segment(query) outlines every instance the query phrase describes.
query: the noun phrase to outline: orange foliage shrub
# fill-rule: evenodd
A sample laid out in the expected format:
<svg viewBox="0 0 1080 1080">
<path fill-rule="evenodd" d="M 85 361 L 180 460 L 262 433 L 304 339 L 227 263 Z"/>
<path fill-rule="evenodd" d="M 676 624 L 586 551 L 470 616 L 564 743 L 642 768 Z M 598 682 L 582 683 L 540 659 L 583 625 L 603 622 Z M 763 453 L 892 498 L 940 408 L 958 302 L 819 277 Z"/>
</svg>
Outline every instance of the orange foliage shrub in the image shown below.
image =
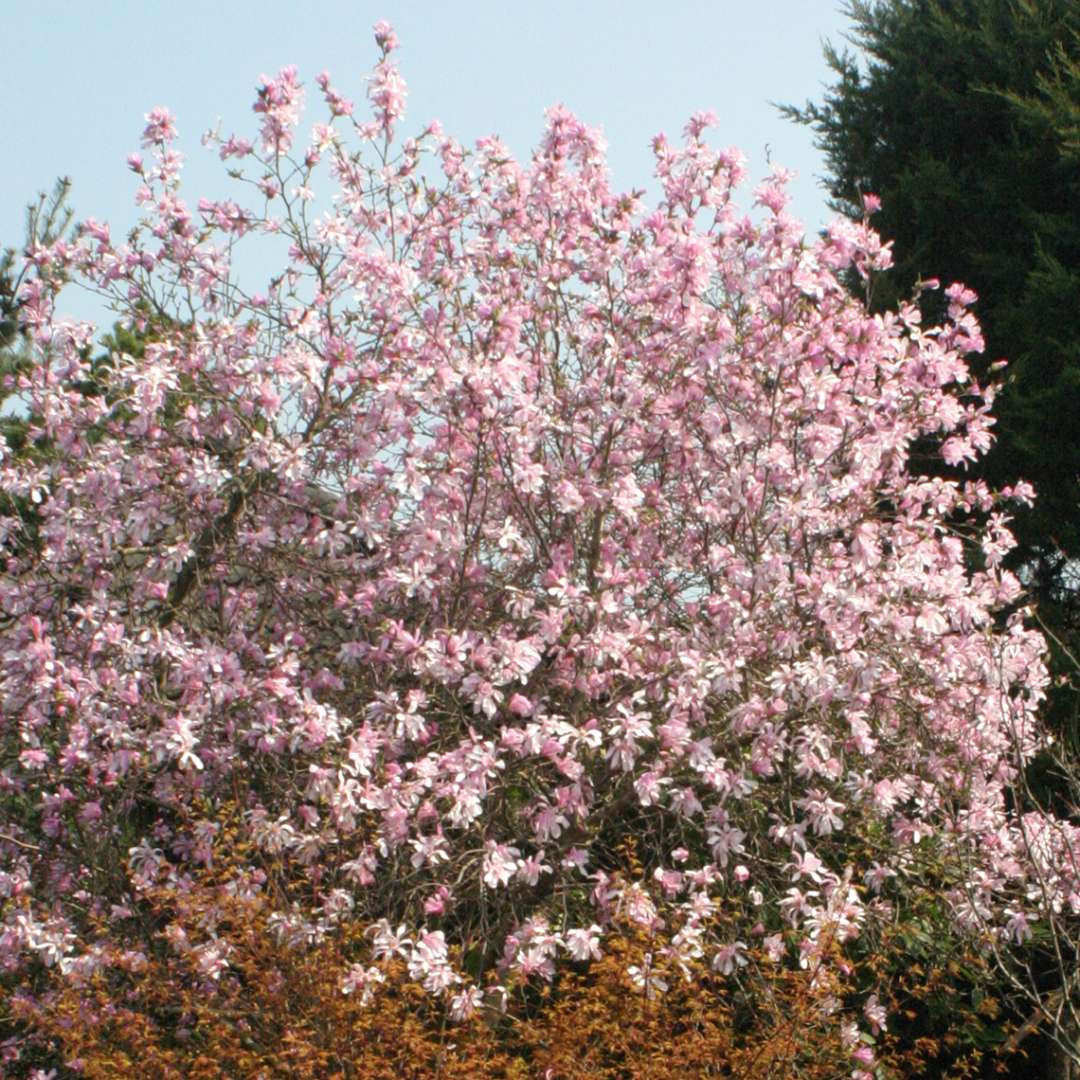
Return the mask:
<svg viewBox="0 0 1080 1080">
<path fill-rule="evenodd" d="M 703 969 L 685 973 L 665 965 L 659 940 L 631 923 L 606 941 L 602 959 L 562 969 L 552 985 L 514 985 L 505 1001 L 492 995 L 472 1020 L 453 1024 L 443 1003 L 410 981 L 398 960 L 381 964 L 386 978 L 370 998 L 342 992 L 343 979 L 355 962 L 371 963 L 369 942 L 350 927 L 306 949 L 280 943 L 267 924 L 268 905 L 262 898 L 222 900 L 220 893 L 195 890 L 179 908 L 175 898 L 149 897 L 145 917 L 157 920 L 159 948 L 143 962 L 117 956 L 103 971 L 82 983 L 53 978 L 37 997 L 9 991 L 6 1009 L 23 1042 L 21 1063 L 9 1063 L 7 1075 L 32 1075 L 31 1064 L 57 1068 L 56 1077 L 121 1080 L 140 1075 L 168 1080 L 375 1080 L 439 1078 L 443 1080 L 684 1080 L 689 1077 L 787 1078 L 831 1080 L 851 1074 L 851 1046 L 844 1033 L 844 998 L 857 989 L 857 971 L 846 983 L 833 963 L 809 972 L 770 964 L 751 949 L 749 966 L 729 979 Z M 920 1076 L 946 1048 L 939 1039 L 906 1040 L 883 1033 L 875 1050 L 883 1076 Z M 191 947 L 217 940 L 229 966 L 208 976 Z M 965 1075 L 973 1055 L 955 1055 L 953 1075 Z"/>
<path fill-rule="evenodd" d="M 552 982 L 511 982 L 507 993 L 492 991 L 474 1017 L 453 1023 L 446 1003 L 415 984 L 400 960 L 376 962 L 361 919 L 345 920 L 334 932 L 304 947 L 285 942 L 271 916 L 313 883 L 268 876 L 263 890 L 237 896 L 235 871 L 248 852 L 243 832 L 231 824 L 220 831 L 211 866 L 188 890 L 144 891 L 131 906 L 131 941 L 150 951 L 111 946 L 95 974 L 81 980 L 42 968 L 37 986 L 0 984 L 2 1076 L 37 1078 L 34 1069 L 56 1069 L 55 1080 L 126 1080 L 138 1076 L 175 1080 L 681 1080 L 693 1078 L 836 1080 L 852 1074 L 852 1010 L 876 987 L 891 1019 L 873 1047 L 879 1077 L 973 1076 L 982 1053 L 971 1036 L 987 1028 L 978 1014 L 993 1013 L 992 998 L 973 1008 L 965 994 L 978 980 L 978 958 L 955 942 L 950 953 L 933 927 L 933 902 L 912 906 L 890 935 L 856 942 L 862 954 L 849 956 L 834 942 L 808 970 L 769 961 L 763 949 L 747 949 L 744 966 L 725 976 L 700 965 L 679 967 L 665 955 L 665 937 L 626 919 L 603 942 L 603 956 L 587 964 L 564 964 Z M 355 965 L 376 965 L 383 980 L 370 993 L 343 991 Z M 634 879 L 641 876 L 632 842 L 612 855 Z M 455 968 L 469 967 L 456 953 Z"/>
</svg>

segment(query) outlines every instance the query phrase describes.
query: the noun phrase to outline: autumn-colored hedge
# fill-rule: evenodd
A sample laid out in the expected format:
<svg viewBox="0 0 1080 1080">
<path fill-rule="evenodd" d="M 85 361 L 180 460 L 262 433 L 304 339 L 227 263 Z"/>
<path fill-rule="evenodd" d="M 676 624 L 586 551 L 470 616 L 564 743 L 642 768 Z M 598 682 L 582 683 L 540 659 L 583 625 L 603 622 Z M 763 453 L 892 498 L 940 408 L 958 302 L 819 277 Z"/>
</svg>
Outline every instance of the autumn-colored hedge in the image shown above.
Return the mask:
<svg viewBox="0 0 1080 1080">
<path fill-rule="evenodd" d="M 349 970 L 373 960 L 369 939 L 350 926 L 306 948 L 282 943 L 267 920 L 271 907 L 261 896 L 223 901 L 219 889 L 194 889 L 181 904 L 174 895 L 150 896 L 135 917 L 157 928 L 152 955 L 112 954 L 98 973 L 83 982 L 45 971 L 35 995 L 14 984 L 5 993 L 5 1076 L 120 1080 L 140 1076 L 174 1080 L 333 1080 L 497 1080 L 682 1080 L 687 1077 L 796 1078 L 829 1080 L 850 1075 L 854 1033 L 842 1004 L 870 980 L 886 978 L 891 1031 L 881 1031 L 873 1051 L 881 1076 L 972 1076 L 982 1054 L 975 1044 L 993 1007 L 988 998 L 973 1010 L 962 988 L 972 983 L 969 953 L 905 966 L 899 958 L 920 955 L 912 924 L 856 965 L 839 956 L 808 971 L 769 963 L 762 950 L 749 950 L 747 966 L 728 977 L 703 967 L 683 973 L 665 962 L 662 937 L 629 923 L 607 940 L 600 960 L 561 968 L 553 982 L 513 983 L 505 997 L 493 991 L 473 1018 L 455 1024 L 443 1002 L 410 981 L 401 960 L 383 961 L 371 995 L 343 990 Z M 228 965 L 208 976 L 195 947 L 217 940 Z M 952 1010 L 946 1025 L 934 1031 L 943 1003 Z M 904 1016 L 920 1022 L 905 1034 Z"/>
</svg>

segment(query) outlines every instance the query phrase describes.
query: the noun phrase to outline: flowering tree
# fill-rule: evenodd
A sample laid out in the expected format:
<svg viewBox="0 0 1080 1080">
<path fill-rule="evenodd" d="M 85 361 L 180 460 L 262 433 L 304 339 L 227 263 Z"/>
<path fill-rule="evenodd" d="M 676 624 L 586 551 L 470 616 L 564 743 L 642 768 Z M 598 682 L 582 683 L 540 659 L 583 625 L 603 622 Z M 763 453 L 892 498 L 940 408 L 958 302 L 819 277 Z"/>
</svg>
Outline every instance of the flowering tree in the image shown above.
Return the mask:
<svg viewBox="0 0 1080 1080">
<path fill-rule="evenodd" d="M 656 951 L 630 973 L 645 995 L 701 959 L 732 979 L 768 963 L 820 971 L 888 916 L 897 897 L 933 870 L 958 923 L 1020 940 L 1046 912 L 1080 908 L 1068 829 L 1056 824 L 1035 847 L 1004 794 L 1041 739 L 1034 715 L 1045 688 L 1041 636 L 1000 613 L 1021 591 L 999 562 L 1012 545 L 1001 501 L 1031 494 L 921 478 L 909 467 L 912 444 L 933 438 L 951 463 L 972 459 L 990 444 L 990 396 L 970 379 L 962 355 L 981 346 L 967 290 L 951 286 L 948 323 L 923 328 L 914 305 L 876 317 L 851 300 L 836 275 L 887 268 L 890 253 L 866 224 L 837 223 L 811 245 L 784 211 L 783 173 L 759 186 L 750 217 L 733 207 L 741 159 L 704 141 L 711 116 L 693 117 L 679 146 L 655 139 L 659 204 L 609 190 L 600 136 L 557 107 L 530 165 L 520 167 L 494 138 L 468 153 L 435 125 L 399 142 L 405 87 L 392 60 L 394 34 L 380 23 L 369 120 L 320 75 L 327 119 L 300 135 L 302 88 L 293 68 L 261 81 L 258 137 L 208 135 L 238 185 L 237 200 L 184 202 L 172 118 L 164 108 L 149 113 L 142 156 L 131 156 L 145 218 L 124 244 L 91 219 L 77 241 L 34 248 L 20 311 L 37 360 L 14 385 L 31 420 L 32 447 L 4 459 L 0 480 L 14 507 L 2 527 L 2 961 L 10 972 L 54 964 L 70 979 L 144 962 L 154 930 L 141 915 L 144 896 L 191 891 L 241 832 L 246 858 L 220 886 L 224 897 L 266 896 L 275 933 L 300 947 L 362 922 L 372 946 L 342 984 L 348 994 L 377 994 L 385 963 L 399 963 L 463 1018 L 494 984 L 600 956 L 611 921 L 626 918 L 655 933 Z M 55 316 L 56 292 L 73 279 L 107 298 L 123 329 L 145 335 L 144 355 L 90 360 L 94 329 Z M 166 935 L 212 981 L 229 971 L 228 943 Z M 873 999 L 859 1004 L 848 1029 L 855 1068 L 870 1068 L 874 1053 L 859 1037 L 887 1020 Z M 233 265 L 242 240 L 283 261 L 256 291 Z M 337 191 L 320 204 L 316 178 L 328 169 Z"/>
</svg>

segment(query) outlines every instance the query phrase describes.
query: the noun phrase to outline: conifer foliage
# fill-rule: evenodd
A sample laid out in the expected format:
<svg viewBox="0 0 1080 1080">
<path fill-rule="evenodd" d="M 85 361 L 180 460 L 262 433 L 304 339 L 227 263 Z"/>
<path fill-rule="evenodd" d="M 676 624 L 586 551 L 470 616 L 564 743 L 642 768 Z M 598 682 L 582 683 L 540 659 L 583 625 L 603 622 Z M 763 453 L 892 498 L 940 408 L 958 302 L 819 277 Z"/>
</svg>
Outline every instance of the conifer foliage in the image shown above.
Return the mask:
<svg viewBox="0 0 1080 1080">
<path fill-rule="evenodd" d="M 871 192 L 882 200 L 876 226 L 894 242 L 895 267 L 888 277 L 875 283 L 871 303 L 880 311 L 892 306 L 922 278 L 963 281 L 979 296 L 976 310 L 988 344 L 979 365 L 985 371 L 1003 361 L 994 448 L 975 470 L 993 485 L 1029 480 L 1039 493 L 1034 505 L 1016 516 L 1017 545 L 1008 564 L 1021 568 L 1043 616 L 1058 634 L 1074 637 L 1080 630 L 1080 595 L 1074 562 L 1080 555 L 1080 431 L 1075 404 L 1080 383 L 1080 276 L 1080 153 L 1080 7 L 1068 0 L 860 0 L 847 6 L 857 53 L 826 48 L 826 58 L 836 78 L 819 103 L 785 110 L 789 116 L 812 127 L 827 158 L 826 181 L 835 209 L 857 220 L 863 215 L 863 196 Z M 923 302 L 924 313 L 936 318 L 942 308 Z M 1075 699 L 1058 705 L 1075 713 Z"/>
</svg>

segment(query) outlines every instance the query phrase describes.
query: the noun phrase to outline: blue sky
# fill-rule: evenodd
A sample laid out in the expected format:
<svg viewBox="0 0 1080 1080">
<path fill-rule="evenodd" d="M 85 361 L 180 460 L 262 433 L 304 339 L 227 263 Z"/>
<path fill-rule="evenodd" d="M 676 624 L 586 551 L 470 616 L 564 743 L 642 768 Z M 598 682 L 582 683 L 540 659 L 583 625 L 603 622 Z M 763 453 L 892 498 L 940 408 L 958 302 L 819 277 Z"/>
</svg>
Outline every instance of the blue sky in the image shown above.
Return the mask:
<svg viewBox="0 0 1080 1080">
<path fill-rule="evenodd" d="M 247 134 L 256 128 L 250 109 L 258 76 L 295 63 L 310 90 L 311 120 L 322 119 L 313 78 L 325 68 L 340 91 L 359 102 L 376 53 L 369 27 L 380 17 L 393 23 L 403 46 L 396 57 L 411 90 L 405 134 L 438 117 L 448 132 L 467 144 L 483 134 L 497 133 L 524 158 L 542 131 L 544 108 L 560 101 L 607 135 L 614 184 L 623 189 L 648 185 L 651 173 L 650 138 L 661 130 L 676 137 L 690 113 L 712 107 L 722 121 L 711 137 L 744 150 L 753 180 L 767 171 L 766 158 L 797 171 L 792 210 L 812 230 L 829 218 L 818 180 L 824 166 L 807 130 L 782 120 L 771 103 L 818 98 L 828 77 L 820 45 L 827 39 L 839 44 L 848 24 L 837 0 L 648 0 L 589 0 L 516 3 L 499 0 L 449 3 L 319 0 L 307 5 L 281 0 L 190 0 L 168 4 L 143 0 L 37 0 L 4 5 L 5 55 L 0 70 L 4 167 L 0 172 L 0 244 L 21 242 L 23 206 L 58 175 L 72 176 L 75 213 L 111 222 L 117 236 L 135 221 L 135 179 L 125 168 L 126 153 L 138 148 L 144 113 L 159 103 L 175 111 L 187 162 L 188 201 L 220 189 L 219 166 L 199 137 L 221 117 L 223 130 Z"/>
</svg>

